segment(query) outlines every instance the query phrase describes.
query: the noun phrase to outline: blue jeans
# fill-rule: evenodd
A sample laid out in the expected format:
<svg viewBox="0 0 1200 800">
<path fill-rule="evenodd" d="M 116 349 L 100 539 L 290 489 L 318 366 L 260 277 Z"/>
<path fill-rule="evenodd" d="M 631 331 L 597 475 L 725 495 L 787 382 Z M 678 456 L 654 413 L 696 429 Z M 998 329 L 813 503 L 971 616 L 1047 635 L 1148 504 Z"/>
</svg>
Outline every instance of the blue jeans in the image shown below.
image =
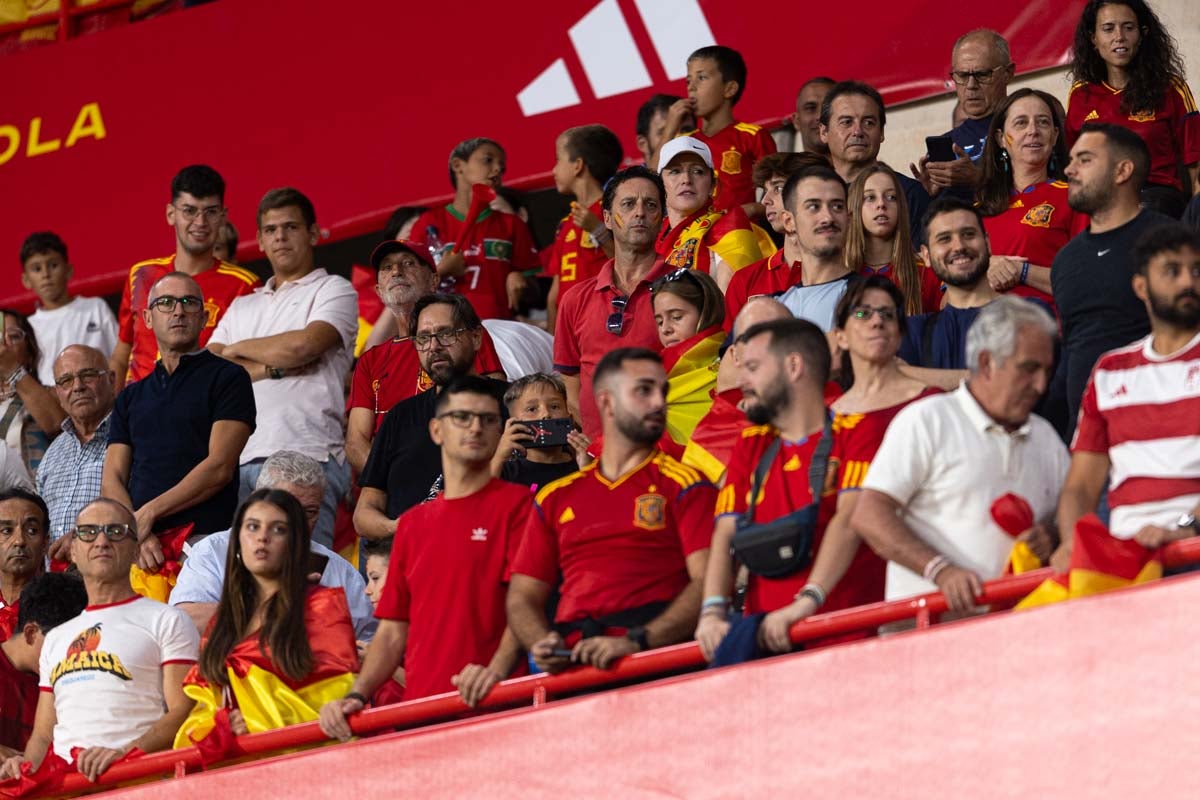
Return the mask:
<svg viewBox="0 0 1200 800">
<path fill-rule="evenodd" d="M 312 536 L 312 540 L 332 548 L 335 517 L 338 505 L 349 490 L 351 468 L 346 460 L 339 464 L 333 457 L 321 463 L 326 481 L 326 487 L 321 503 L 321 508 L 317 524 Z M 265 459 L 259 459 L 240 466 L 239 475 L 239 503 L 243 502 L 254 490 Z"/>
</svg>

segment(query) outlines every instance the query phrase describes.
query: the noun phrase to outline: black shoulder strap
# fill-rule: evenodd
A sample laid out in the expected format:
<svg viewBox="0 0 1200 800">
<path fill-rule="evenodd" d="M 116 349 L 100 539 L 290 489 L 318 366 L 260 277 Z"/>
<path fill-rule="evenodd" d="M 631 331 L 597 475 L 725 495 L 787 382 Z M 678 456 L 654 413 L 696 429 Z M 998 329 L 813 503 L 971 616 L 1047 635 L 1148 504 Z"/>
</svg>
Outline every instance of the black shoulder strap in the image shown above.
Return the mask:
<svg viewBox="0 0 1200 800">
<path fill-rule="evenodd" d="M 747 510 L 743 516 L 743 524 L 753 524 L 754 514 L 757 498 L 770 467 L 781 448 L 782 438 L 777 435 L 760 458 L 755 471 Z"/>
<path fill-rule="evenodd" d="M 831 451 L 833 434 L 832 425 L 832 414 L 826 409 L 824 426 L 822 436 L 815 450 L 810 464 L 809 477 L 813 503 L 819 503 L 824 490 L 828 459 Z"/>
<path fill-rule="evenodd" d="M 921 350 L 922 362 L 921 367 L 933 368 L 933 341 L 936 323 L 940 314 L 940 310 L 935 310 L 927 315 L 924 326 L 922 330 L 922 345 Z"/>
</svg>

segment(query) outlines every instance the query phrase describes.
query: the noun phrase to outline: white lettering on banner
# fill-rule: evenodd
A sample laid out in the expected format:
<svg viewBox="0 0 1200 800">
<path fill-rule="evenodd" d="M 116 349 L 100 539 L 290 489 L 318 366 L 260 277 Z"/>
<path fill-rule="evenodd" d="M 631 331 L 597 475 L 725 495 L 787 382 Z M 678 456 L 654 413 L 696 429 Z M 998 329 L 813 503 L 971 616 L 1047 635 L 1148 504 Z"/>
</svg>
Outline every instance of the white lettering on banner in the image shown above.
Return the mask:
<svg viewBox="0 0 1200 800">
<path fill-rule="evenodd" d="M 651 87 L 652 82 L 641 53 L 616 0 L 603 0 L 569 29 L 568 34 L 594 95 L 599 99 Z M 693 50 L 716 43 L 698 0 L 634 0 L 663 69 L 670 80 L 686 77 L 686 58 Z M 516 95 L 523 115 L 527 117 L 580 104 L 581 100 L 562 58 L 558 58 Z"/>
</svg>

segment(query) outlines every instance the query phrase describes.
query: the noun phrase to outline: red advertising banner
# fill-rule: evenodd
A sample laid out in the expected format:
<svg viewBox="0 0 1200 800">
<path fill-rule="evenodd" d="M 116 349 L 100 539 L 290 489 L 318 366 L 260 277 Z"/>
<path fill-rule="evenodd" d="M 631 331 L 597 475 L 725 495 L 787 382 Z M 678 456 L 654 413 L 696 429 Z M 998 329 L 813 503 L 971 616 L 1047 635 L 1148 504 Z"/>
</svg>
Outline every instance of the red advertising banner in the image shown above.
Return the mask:
<svg viewBox="0 0 1200 800">
<path fill-rule="evenodd" d="M 745 94 L 735 111 L 739 119 L 775 125 L 791 111 L 799 84 L 818 74 L 869 81 L 892 103 L 945 92 L 950 48 L 957 35 L 976 27 L 993 27 L 1008 37 L 1019 72 L 1056 66 L 1064 61 L 1081 1 L 1001 0 L 967 9 L 941 0 L 910 0 L 901 15 L 887 0 L 863 0 L 850 11 L 836 4 L 784 3 L 759 9 L 731 0 L 532 0 L 504 9 L 480 0 L 415 5 L 376 0 L 337 5 L 311 0 L 224 0 L 3 58 L 0 86 L 0 256 L 12 266 L 0 272 L 0 299 L 28 307 L 32 299 L 20 286 L 17 256 L 22 239 L 32 230 L 55 230 L 67 241 L 75 271 L 74 290 L 92 294 L 115 292 L 132 262 L 174 252 L 165 214 L 171 176 L 186 163 L 209 163 L 225 176 L 230 217 L 246 241 L 253 238 L 255 204 L 268 188 L 296 186 L 315 200 L 319 221 L 336 238 L 375 230 L 396 206 L 445 197 L 450 191 L 446 158 L 457 141 L 482 134 L 499 140 L 508 151 L 507 183 L 521 185 L 546 176 L 553 163 L 555 137 L 568 126 L 600 122 L 616 130 L 633 156 L 635 110 L 655 91 L 683 95 L 687 53 L 716 41 L 742 51 L 750 67 Z"/>
</svg>

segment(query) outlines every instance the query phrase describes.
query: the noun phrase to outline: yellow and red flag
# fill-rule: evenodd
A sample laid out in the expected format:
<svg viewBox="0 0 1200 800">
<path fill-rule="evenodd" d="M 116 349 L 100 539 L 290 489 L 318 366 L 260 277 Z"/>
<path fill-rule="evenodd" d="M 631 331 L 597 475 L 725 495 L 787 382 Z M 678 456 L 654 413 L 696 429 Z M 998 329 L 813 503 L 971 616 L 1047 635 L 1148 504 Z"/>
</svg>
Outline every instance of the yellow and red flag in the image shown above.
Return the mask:
<svg viewBox="0 0 1200 800">
<path fill-rule="evenodd" d="M 148 572 L 134 564 L 130 570 L 130 580 L 133 590 L 143 596 L 163 603 L 167 603 L 182 567 L 184 547 L 194 528 L 193 522 L 157 533 L 164 556 L 164 563 L 156 572 Z"/>
<path fill-rule="evenodd" d="M 377 275 L 375 270 L 355 263 L 351 269 L 351 282 L 357 295 L 358 305 L 358 331 L 354 353 L 355 357 L 361 356 L 366 347 L 366 343 L 374 324 L 386 309 L 375 290 Z"/>
<path fill-rule="evenodd" d="M 733 388 L 716 395 L 708 412 L 694 429 L 685 449 L 682 460 L 684 464 L 700 470 L 713 483 L 719 482 L 725 470 L 741 431 L 750 424 L 744 413 L 736 406 L 742 399 L 741 389 Z"/>
<path fill-rule="evenodd" d="M 672 440 L 682 446 L 686 445 L 693 431 L 712 406 L 719 362 L 719 349 L 725 338 L 724 330 L 719 324 L 699 332 L 690 338 L 663 350 L 662 357 L 668 380 L 667 405 L 667 432 Z"/>
</svg>

